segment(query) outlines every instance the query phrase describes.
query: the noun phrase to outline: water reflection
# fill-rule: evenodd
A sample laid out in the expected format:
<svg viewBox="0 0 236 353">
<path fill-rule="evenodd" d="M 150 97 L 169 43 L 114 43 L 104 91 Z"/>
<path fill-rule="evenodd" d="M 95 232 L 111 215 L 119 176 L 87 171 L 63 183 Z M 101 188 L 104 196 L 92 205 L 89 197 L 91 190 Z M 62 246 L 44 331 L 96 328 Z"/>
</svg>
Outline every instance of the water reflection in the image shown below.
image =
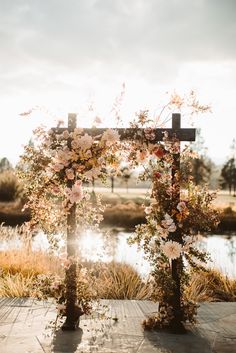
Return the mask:
<svg viewBox="0 0 236 353">
<path fill-rule="evenodd" d="M 103 238 L 101 234 L 95 234 L 87 233 L 82 236 L 79 242 L 80 250 L 85 259 L 95 261 L 99 260 L 104 261 L 111 261 L 111 260 L 128 263 L 132 265 L 144 276 L 149 272 L 150 268 L 148 261 L 145 260 L 143 251 L 138 251 L 137 246 L 133 245 L 131 246 L 127 244 L 127 240 L 131 233 L 119 232 L 116 234 L 110 235 L 110 239 Z M 229 236 L 223 235 L 212 235 L 207 237 L 202 238 L 199 247 L 207 251 L 210 255 L 212 261 L 208 263 L 209 267 L 218 269 L 230 277 L 236 278 L 236 235 Z"/>
<path fill-rule="evenodd" d="M 211 256 L 212 261 L 208 263 L 211 268 L 216 268 L 228 276 L 236 278 L 236 235 L 229 236 L 225 235 L 213 235 L 206 238 L 203 238 L 201 242 L 201 247 L 208 252 Z"/>
<path fill-rule="evenodd" d="M 150 270 L 149 262 L 145 260 L 143 251 L 138 251 L 137 246 L 133 245 L 131 246 L 127 244 L 127 240 L 131 233 L 119 232 L 117 234 L 113 234 L 108 238 L 104 237 L 100 234 L 93 234 L 89 233 L 83 234 L 79 242 L 79 247 L 84 259 L 95 261 L 100 260 L 105 262 L 114 260 L 115 261 L 124 262 L 133 265 L 144 277 Z M 201 242 L 199 244 L 200 248 L 207 251 L 210 254 L 212 261 L 208 263 L 209 267 L 218 269 L 229 276 L 236 278 L 236 235 L 229 236 L 223 235 L 210 235 L 212 236 L 202 238 Z"/>
</svg>

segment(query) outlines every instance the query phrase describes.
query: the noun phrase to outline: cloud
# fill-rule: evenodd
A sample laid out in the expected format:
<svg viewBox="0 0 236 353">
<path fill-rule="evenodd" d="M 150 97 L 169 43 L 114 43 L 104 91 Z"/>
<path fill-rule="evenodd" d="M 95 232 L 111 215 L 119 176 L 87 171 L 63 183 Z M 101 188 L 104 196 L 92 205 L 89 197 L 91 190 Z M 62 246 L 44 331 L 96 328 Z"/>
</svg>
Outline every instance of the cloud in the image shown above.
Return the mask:
<svg viewBox="0 0 236 353">
<path fill-rule="evenodd" d="M 236 5 L 235 0 L 200 0 L 193 2 L 186 0 L 128 0 L 79 0 L 18 1 L 12 0 L 8 2 L 0 0 L 1 11 L 1 59 L 5 64 L 2 70 L 14 71 L 27 66 L 37 67 L 43 69 L 50 67 L 60 70 L 80 70 L 88 73 L 110 72 L 119 71 L 124 74 L 128 72 L 150 76 L 166 75 L 173 70 L 177 70 L 182 63 L 194 60 L 235 60 L 236 50 L 234 43 L 236 32 L 235 15 Z"/>
</svg>

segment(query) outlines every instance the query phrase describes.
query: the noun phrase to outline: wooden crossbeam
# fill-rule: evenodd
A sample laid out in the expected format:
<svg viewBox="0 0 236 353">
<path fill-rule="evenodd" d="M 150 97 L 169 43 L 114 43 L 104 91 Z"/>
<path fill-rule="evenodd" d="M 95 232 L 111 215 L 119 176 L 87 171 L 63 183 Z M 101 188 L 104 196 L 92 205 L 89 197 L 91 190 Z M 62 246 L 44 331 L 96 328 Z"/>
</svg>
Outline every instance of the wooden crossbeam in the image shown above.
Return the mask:
<svg viewBox="0 0 236 353">
<path fill-rule="evenodd" d="M 155 139 L 154 137 L 151 142 L 153 143 L 157 142 L 162 141 L 164 132 L 167 132 L 170 138 L 176 137 L 180 141 L 195 141 L 196 129 L 192 128 L 181 128 L 181 115 L 176 113 L 172 115 L 172 128 L 157 128 L 152 130 L 155 135 Z M 116 128 L 115 130 L 119 133 L 121 140 L 139 140 L 144 142 L 146 141 L 150 141 L 146 136 L 146 129 L 142 128 L 135 129 L 133 128 Z M 67 130 L 70 132 L 74 130 L 76 123 L 76 114 L 69 114 L 68 119 L 68 128 L 55 128 L 53 130 L 60 135 L 63 131 Z M 101 135 L 108 129 L 106 128 L 84 128 L 83 131 L 93 137 Z"/>
</svg>

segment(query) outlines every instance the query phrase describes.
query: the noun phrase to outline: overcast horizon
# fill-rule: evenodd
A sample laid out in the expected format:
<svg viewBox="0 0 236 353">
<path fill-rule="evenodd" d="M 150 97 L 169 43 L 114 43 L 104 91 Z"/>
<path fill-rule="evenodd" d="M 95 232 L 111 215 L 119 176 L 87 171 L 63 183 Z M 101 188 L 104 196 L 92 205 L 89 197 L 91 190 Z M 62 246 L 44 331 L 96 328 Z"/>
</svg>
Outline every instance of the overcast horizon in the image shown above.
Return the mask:
<svg viewBox="0 0 236 353">
<path fill-rule="evenodd" d="M 232 0 L 200 0 L 191 2 L 186 0 L 76 0 L 50 0 L 46 1 L 0 0 L 0 32 L 1 44 L 0 51 L 1 63 L 0 67 L 1 127 L 0 158 L 5 157 L 15 164 L 22 149 L 22 145 L 28 142 L 32 133 L 32 128 L 44 122 L 50 126 L 59 118 L 66 118 L 68 112 L 78 112 L 78 119 L 96 114 L 104 118 L 104 124 L 110 123 L 112 107 L 125 85 L 123 101 L 121 107 L 121 113 L 125 121 L 141 109 L 150 109 L 150 114 L 155 114 L 165 102 L 166 92 L 175 92 L 185 94 L 194 89 L 201 103 L 212 105 L 212 113 L 196 119 L 195 127 L 200 128 L 210 158 L 219 164 L 226 161 L 233 139 L 236 138 L 234 117 L 236 110 L 236 23 L 235 18 L 236 2 Z M 32 117 L 22 117 L 20 114 L 38 106 Z"/>
</svg>

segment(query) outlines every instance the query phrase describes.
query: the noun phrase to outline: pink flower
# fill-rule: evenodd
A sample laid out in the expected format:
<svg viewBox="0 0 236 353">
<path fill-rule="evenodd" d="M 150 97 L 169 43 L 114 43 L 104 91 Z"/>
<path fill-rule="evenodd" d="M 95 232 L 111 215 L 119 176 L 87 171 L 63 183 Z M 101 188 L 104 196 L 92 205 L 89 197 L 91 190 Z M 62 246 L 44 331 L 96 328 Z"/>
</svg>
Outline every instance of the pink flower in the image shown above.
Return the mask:
<svg viewBox="0 0 236 353">
<path fill-rule="evenodd" d="M 69 130 L 65 130 L 64 132 L 63 130 L 62 137 L 67 140 L 68 139 L 70 135 L 68 131 Z"/>
<path fill-rule="evenodd" d="M 66 171 L 66 176 L 68 180 L 73 180 L 75 177 L 74 170 L 70 168 L 71 169 L 66 169 L 66 170 L 65 173 Z"/>
<path fill-rule="evenodd" d="M 166 213 L 165 215 L 165 219 L 161 221 L 162 226 L 168 230 L 168 232 L 175 232 L 176 230 L 176 226 L 173 220 L 170 216 L 170 215 Z"/>
<path fill-rule="evenodd" d="M 56 172 L 60 172 L 64 167 L 64 165 L 59 163 L 54 164 L 52 165 L 52 169 Z"/>
<path fill-rule="evenodd" d="M 90 149 L 93 143 L 93 138 L 87 134 L 83 135 L 85 136 L 80 137 L 77 141 L 78 147 L 79 147 L 83 150 L 87 150 Z"/>
<path fill-rule="evenodd" d="M 168 237 L 169 233 L 169 231 L 165 228 L 163 228 L 159 225 L 158 224 L 156 228 L 160 236 L 165 239 Z"/>
<path fill-rule="evenodd" d="M 84 195 L 82 187 L 82 182 L 79 180 L 78 179 L 72 187 L 72 189 L 67 188 L 66 191 L 66 193 L 68 197 L 71 204 L 81 201 Z"/>
<path fill-rule="evenodd" d="M 103 133 L 101 141 L 102 139 L 103 143 L 104 141 L 107 147 L 108 145 L 108 147 L 113 145 L 114 144 L 119 141 L 119 134 L 116 130 L 110 129 L 108 129 Z"/>
<path fill-rule="evenodd" d="M 145 127 L 144 132 L 146 139 L 151 140 L 151 141 L 155 139 L 155 130 L 150 127 L 147 128 L 146 129 Z"/>
<path fill-rule="evenodd" d="M 69 161 L 68 161 L 70 157 L 69 154 L 69 150 L 58 150 L 57 155 L 55 159 L 58 163 L 62 164 L 66 167 L 69 163 Z"/>
<path fill-rule="evenodd" d="M 147 152 L 145 151 L 137 151 L 137 157 L 136 157 L 138 162 L 142 163 L 143 162 L 146 160 L 147 156 Z"/>
</svg>

